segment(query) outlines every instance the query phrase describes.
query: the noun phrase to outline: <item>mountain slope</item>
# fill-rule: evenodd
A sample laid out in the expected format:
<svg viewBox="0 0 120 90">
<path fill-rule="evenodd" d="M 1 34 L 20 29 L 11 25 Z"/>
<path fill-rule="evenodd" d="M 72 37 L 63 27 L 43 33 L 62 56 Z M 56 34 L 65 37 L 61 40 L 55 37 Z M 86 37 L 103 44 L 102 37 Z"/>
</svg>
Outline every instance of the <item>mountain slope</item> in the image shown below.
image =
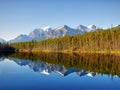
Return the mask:
<svg viewBox="0 0 120 90">
<path fill-rule="evenodd" d="M 33 40 L 37 40 L 38 41 L 46 39 L 50 37 L 50 34 L 49 34 L 52 29 L 52 28 L 48 26 L 49 27 L 44 27 L 37 29 L 36 29 L 29 33 L 31 34 L 27 35 L 33 39 Z"/>
<path fill-rule="evenodd" d="M 89 31 L 88 27 L 81 25 L 79 25 L 79 27 L 78 25 L 76 29 L 80 31 L 81 31 L 82 34 Z"/>
<path fill-rule="evenodd" d="M 89 25 L 88 28 L 88 30 L 93 31 L 98 30 L 96 29 L 100 29 L 100 28 L 94 25 Z"/>
<path fill-rule="evenodd" d="M 81 31 L 80 31 L 76 29 L 70 28 L 69 26 L 65 25 L 62 26 L 53 30 L 54 33 L 51 34 L 55 37 L 58 37 L 68 35 L 81 34 L 82 34 Z"/>
<path fill-rule="evenodd" d="M 12 43 L 17 42 L 22 42 L 31 41 L 32 39 L 32 38 L 26 35 L 20 34 L 22 35 L 17 36 L 16 38 L 9 41 L 10 42 Z"/>
</svg>

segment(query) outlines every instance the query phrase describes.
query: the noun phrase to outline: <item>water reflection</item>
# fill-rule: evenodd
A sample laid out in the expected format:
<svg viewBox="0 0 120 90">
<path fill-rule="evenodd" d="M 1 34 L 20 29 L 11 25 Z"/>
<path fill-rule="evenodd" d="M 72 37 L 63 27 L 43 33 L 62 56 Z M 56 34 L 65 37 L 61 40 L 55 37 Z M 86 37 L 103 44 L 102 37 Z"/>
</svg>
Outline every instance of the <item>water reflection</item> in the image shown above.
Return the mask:
<svg viewBox="0 0 120 90">
<path fill-rule="evenodd" d="M 46 75 L 50 75 L 50 73 L 54 72 L 59 74 L 63 76 L 66 76 L 72 73 L 75 73 L 79 76 L 85 76 L 86 75 L 92 77 L 96 75 L 97 75 L 97 73 L 86 71 L 85 71 L 82 69 L 71 68 L 67 68 L 63 66 L 59 65 L 51 64 L 44 62 L 43 62 L 39 60 L 32 61 L 30 60 L 21 59 L 13 58 L 9 58 L 9 60 L 11 60 L 15 62 L 19 65 L 22 66 L 27 66 L 25 65 L 29 66 L 29 69 L 30 67 L 33 71 L 38 72 L 39 72 Z M 2 62 L 4 60 L 3 58 Z"/>
<path fill-rule="evenodd" d="M 81 54 L 72 54 L 52 53 L 26 53 L 13 53 L 15 54 L 1 55 L 0 58 L 0 90 L 82 90 L 107 90 L 105 89 L 112 90 L 120 90 L 120 59 L 119 61 L 120 56 L 118 55 L 103 55 L 97 54 L 99 55 Z M 93 78 L 90 77 L 95 77 Z"/>
<path fill-rule="evenodd" d="M 12 60 L 17 63 L 17 64 L 21 66 L 26 65 L 27 65 L 33 70 L 36 72 L 40 72 L 44 74 L 48 75 L 53 72 L 59 73 L 61 75 L 66 76 L 72 73 L 75 73 L 80 76 L 85 76 L 85 75 L 93 77 L 94 76 L 100 73 L 114 76 L 115 75 L 120 76 L 120 56 L 118 55 L 109 55 L 99 54 L 95 55 L 87 54 L 78 54 L 74 53 L 72 54 L 54 53 L 28 53 L 13 53 L 15 54 L 7 55 L 7 57 L 11 60 Z M 1 61 L 3 61 L 4 60 L 3 56 L 0 60 Z"/>
</svg>

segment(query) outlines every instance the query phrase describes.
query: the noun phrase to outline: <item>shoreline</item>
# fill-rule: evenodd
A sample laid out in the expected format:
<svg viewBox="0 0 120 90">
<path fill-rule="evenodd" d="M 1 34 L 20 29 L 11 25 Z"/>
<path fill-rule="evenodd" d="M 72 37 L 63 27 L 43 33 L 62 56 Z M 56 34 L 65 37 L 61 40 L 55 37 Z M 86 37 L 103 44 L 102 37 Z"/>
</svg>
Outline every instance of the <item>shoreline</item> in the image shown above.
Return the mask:
<svg viewBox="0 0 120 90">
<path fill-rule="evenodd" d="M 83 54 L 81 53 L 86 54 L 120 54 L 120 50 L 116 50 L 106 51 L 108 50 L 100 51 L 95 51 L 91 50 L 87 51 L 83 50 L 85 51 L 76 50 L 78 51 L 66 50 L 60 50 L 62 51 L 58 50 L 30 50 L 32 51 L 28 50 L 18 50 L 18 52 L 28 53 L 33 52 L 31 53 L 36 53 L 40 52 L 43 53 L 41 52 L 46 53 L 79 53 Z"/>
</svg>

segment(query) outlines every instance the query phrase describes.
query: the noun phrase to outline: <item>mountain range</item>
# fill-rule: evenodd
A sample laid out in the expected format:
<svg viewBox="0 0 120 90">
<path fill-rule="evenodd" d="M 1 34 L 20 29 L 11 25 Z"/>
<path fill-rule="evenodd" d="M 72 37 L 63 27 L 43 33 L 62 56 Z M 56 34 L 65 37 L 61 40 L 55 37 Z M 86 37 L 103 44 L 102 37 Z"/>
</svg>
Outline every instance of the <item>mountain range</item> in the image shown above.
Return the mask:
<svg viewBox="0 0 120 90">
<path fill-rule="evenodd" d="M 49 26 L 36 29 L 35 29 L 27 35 L 24 35 L 22 34 L 11 40 L 9 42 L 13 43 L 16 42 L 24 42 L 34 40 L 39 41 L 51 38 L 64 37 L 66 35 L 71 35 L 80 34 L 84 34 L 86 32 L 96 31 L 96 30 L 100 29 L 100 28 L 94 25 L 84 26 L 85 25 L 80 25 L 75 28 L 72 28 L 66 25 L 62 25 L 64 26 L 61 26 L 57 28 L 53 29 L 50 27 Z"/>
</svg>

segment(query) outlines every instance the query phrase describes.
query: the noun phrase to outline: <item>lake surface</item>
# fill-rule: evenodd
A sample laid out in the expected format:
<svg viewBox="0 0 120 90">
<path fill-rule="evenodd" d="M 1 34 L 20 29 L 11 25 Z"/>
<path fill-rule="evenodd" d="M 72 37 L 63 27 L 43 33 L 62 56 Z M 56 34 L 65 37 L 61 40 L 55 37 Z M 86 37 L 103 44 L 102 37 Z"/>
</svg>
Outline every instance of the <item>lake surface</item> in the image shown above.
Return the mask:
<svg viewBox="0 0 120 90">
<path fill-rule="evenodd" d="M 75 54 L 77 53 L 72 54 L 52 53 L 38 53 L 40 54 L 34 53 L 35 54 L 31 53 L 30 54 L 24 53 L 13 53 L 15 54 L 1 55 L 0 56 L 0 90 L 120 90 L 120 56 L 118 55 L 104 55 L 99 54 L 95 55 L 87 54 Z"/>
</svg>

